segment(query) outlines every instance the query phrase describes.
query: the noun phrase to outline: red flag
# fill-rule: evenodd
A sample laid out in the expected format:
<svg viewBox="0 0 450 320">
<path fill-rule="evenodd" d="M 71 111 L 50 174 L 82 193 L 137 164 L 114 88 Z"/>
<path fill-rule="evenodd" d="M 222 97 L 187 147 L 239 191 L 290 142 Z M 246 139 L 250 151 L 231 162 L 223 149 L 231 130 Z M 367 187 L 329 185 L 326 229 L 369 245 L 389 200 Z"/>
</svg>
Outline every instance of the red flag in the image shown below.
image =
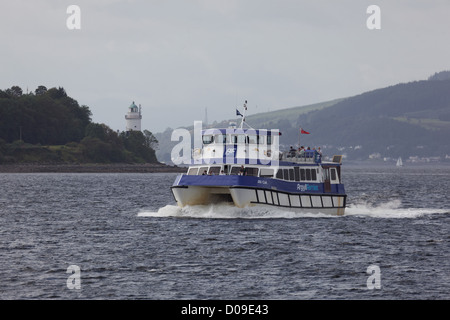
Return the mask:
<svg viewBox="0 0 450 320">
<path fill-rule="evenodd" d="M 301 134 L 310 134 L 310 133 L 305 131 L 301 128 L 300 127 L 301 131 Z"/>
</svg>

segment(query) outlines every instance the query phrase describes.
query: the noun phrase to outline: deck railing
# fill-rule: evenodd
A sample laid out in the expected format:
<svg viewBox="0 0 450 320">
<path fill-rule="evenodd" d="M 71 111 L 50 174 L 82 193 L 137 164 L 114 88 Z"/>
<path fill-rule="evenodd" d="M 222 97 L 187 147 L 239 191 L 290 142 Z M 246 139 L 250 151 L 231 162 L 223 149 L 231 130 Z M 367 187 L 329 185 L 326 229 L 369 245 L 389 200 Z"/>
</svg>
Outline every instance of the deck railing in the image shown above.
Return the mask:
<svg viewBox="0 0 450 320">
<path fill-rule="evenodd" d="M 321 163 L 322 159 L 322 155 L 318 152 L 315 150 L 306 150 L 302 152 L 294 151 L 287 151 L 280 154 L 280 160 L 293 162 L 298 163 Z"/>
</svg>

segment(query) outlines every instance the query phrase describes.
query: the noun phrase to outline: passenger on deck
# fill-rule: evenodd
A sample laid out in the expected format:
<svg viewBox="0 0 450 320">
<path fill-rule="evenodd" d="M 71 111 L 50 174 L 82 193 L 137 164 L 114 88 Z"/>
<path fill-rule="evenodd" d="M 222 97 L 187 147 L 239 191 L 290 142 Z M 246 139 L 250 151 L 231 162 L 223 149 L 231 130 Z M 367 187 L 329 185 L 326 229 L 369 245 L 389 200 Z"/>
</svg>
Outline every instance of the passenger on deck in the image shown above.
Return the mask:
<svg viewBox="0 0 450 320">
<path fill-rule="evenodd" d="M 225 174 L 224 170 L 221 170 L 219 175 L 225 175 Z"/>
<path fill-rule="evenodd" d="M 314 151 L 314 161 L 317 163 L 321 163 L 322 153 L 320 149 L 320 147 L 316 150 L 315 148 Z"/>
<path fill-rule="evenodd" d="M 205 169 L 204 172 L 203 171 L 202 175 L 207 175 L 207 171 Z"/>
<path fill-rule="evenodd" d="M 296 153 L 295 149 L 294 149 L 292 145 L 290 148 L 288 157 L 295 157 Z"/>
<path fill-rule="evenodd" d="M 246 170 L 242 164 L 241 167 L 239 171 L 239 175 L 246 175 Z"/>
<path fill-rule="evenodd" d="M 299 157 L 303 157 L 305 153 L 305 149 L 304 146 L 301 146 L 299 149 L 299 153 L 298 151 Z"/>
<path fill-rule="evenodd" d="M 314 157 L 314 154 L 315 150 L 311 150 L 310 146 L 309 148 L 308 146 L 307 149 L 305 151 L 305 155 L 304 157 L 309 159 Z"/>
</svg>

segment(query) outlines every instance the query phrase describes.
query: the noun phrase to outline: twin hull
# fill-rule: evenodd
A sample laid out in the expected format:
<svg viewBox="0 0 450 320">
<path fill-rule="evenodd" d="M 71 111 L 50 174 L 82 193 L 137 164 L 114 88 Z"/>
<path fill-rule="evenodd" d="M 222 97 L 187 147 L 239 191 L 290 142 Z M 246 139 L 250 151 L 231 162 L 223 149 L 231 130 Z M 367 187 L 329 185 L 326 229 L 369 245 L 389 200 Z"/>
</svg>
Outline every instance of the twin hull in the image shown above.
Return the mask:
<svg viewBox="0 0 450 320">
<path fill-rule="evenodd" d="M 337 215 L 343 215 L 346 203 L 346 197 L 343 184 L 333 184 L 326 191 L 323 183 L 307 183 L 283 181 L 277 179 L 247 176 L 230 175 L 216 176 L 203 176 L 179 175 L 176 179 L 174 184 L 171 188 L 173 195 L 178 205 L 182 207 L 188 205 L 204 205 L 213 203 L 228 202 L 232 202 L 236 206 L 242 208 L 249 206 L 261 205 L 281 207 L 287 209 L 302 212 L 321 213 L 325 213 Z"/>
</svg>

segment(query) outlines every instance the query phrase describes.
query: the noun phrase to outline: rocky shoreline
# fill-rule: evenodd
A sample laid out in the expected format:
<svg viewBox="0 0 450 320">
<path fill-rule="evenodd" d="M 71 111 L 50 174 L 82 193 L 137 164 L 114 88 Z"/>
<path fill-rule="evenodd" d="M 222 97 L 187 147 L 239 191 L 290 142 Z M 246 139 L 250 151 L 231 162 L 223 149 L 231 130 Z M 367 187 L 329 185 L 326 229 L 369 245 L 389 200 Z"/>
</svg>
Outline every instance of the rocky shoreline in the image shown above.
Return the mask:
<svg viewBox="0 0 450 320">
<path fill-rule="evenodd" d="M 177 173 L 181 173 L 186 172 L 186 168 L 166 165 L 164 164 L 128 164 L 124 163 L 112 164 L 39 164 L 32 163 L 34 164 L 0 164 L 0 173 L 158 173 L 156 172 L 164 173 L 168 173 L 172 172 Z"/>
</svg>

